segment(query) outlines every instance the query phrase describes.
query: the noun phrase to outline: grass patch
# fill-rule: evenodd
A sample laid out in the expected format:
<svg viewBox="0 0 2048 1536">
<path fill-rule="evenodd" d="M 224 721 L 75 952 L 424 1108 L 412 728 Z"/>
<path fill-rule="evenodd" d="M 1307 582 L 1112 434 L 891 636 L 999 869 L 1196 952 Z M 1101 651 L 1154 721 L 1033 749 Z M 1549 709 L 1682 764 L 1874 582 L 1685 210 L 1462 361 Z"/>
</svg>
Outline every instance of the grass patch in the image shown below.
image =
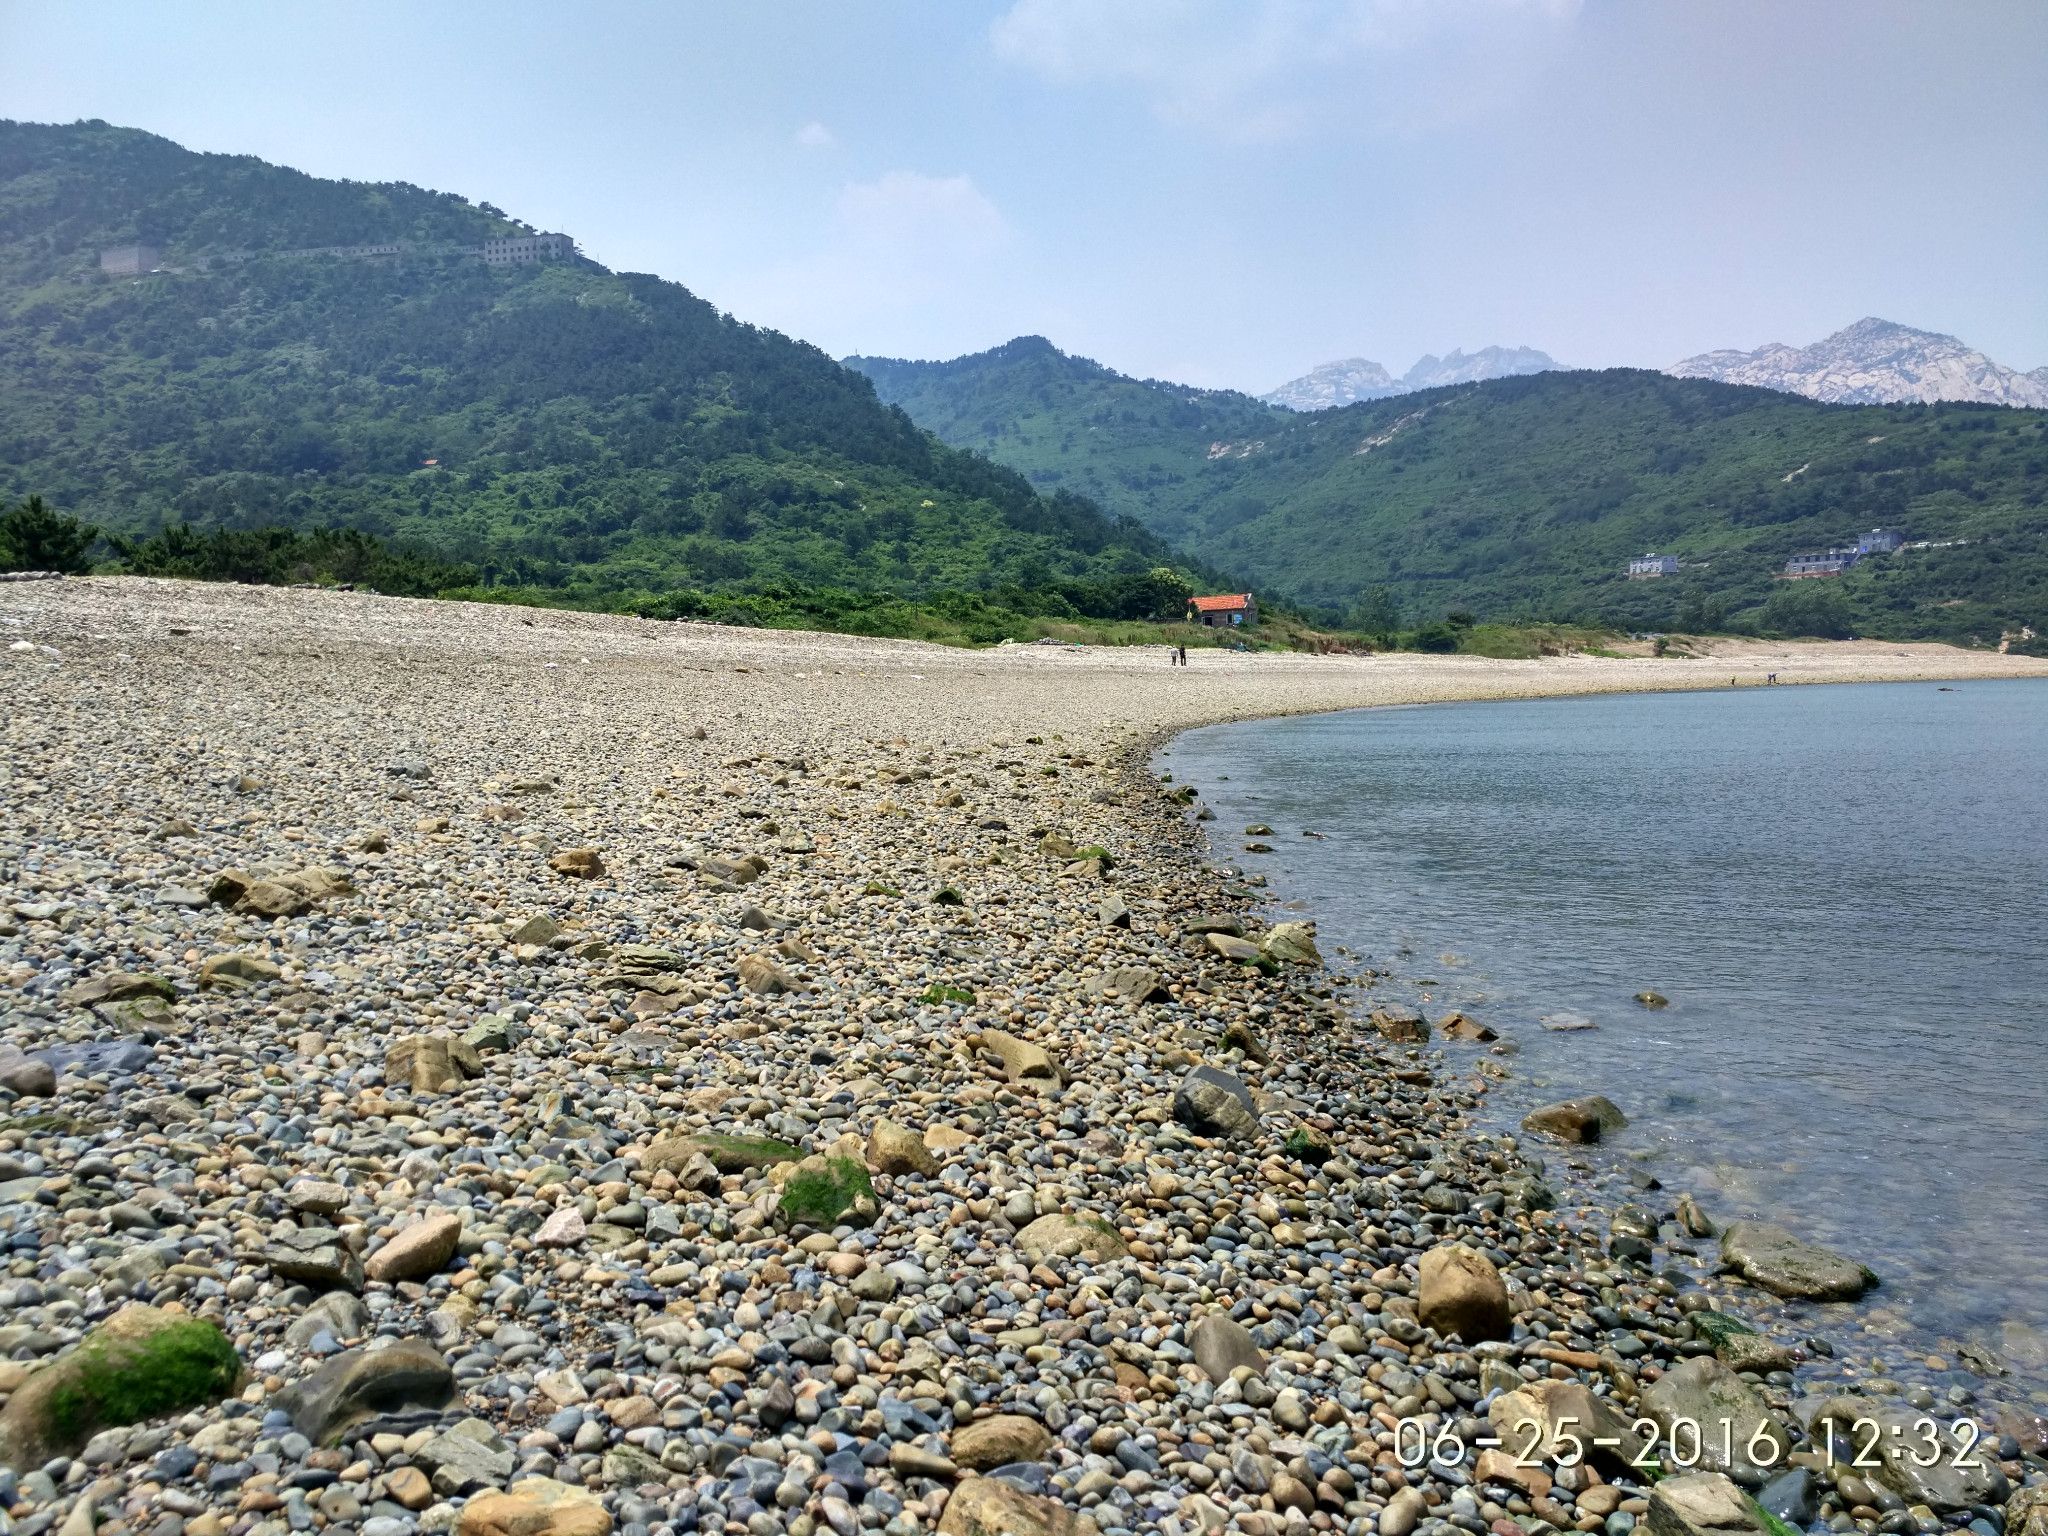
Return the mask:
<svg viewBox="0 0 2048 1536">
<path fill-rule="evenodd" d="M 975 1001 L 975 995 L 970 989 L 933 983 L 920 996 L 919 1001 L 929 1005 L 942 1005 L 953 1003 L 971 1006 Z"/>
</svg>

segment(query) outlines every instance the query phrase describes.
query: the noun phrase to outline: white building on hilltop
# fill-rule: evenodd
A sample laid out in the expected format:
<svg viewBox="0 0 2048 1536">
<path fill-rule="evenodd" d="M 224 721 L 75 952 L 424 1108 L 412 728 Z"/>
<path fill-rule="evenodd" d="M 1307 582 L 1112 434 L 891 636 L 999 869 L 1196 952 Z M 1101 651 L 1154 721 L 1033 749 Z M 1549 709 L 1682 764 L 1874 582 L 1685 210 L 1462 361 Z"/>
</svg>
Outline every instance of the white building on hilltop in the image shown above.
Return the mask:
<svg viewBox="0 0 2048 1536">
<path fill-rule="evenodd" d="M 1650 579 L 1678 575 L 1680 562 L 1677 557 L 1651 553 L 1631 560 L 1627 572 L 1629 579 Z"/>
</svg>

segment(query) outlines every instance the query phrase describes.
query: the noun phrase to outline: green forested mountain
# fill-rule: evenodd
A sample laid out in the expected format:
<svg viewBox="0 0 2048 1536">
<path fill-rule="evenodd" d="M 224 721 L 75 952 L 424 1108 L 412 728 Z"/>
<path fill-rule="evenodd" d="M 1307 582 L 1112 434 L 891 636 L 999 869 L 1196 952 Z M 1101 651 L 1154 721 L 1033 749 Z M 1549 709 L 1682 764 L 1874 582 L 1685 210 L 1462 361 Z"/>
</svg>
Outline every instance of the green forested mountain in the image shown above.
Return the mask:
<svg viewBox="0 0 2048 1536">
<path fill-rule="evenodd" d="M 1070 493 L 1039 494 L 1020 474 L 938 442 L 819 350 L 722 314 L 677 284 L 573 259 L 497 267 L 451 254 L 373 260 L 276 254 L 313 245 L 467 245 L 524 228 L 488 205 L 404 185 L 327 181 L 245 157 L 193 154 L 157 136 L 95 122 L 58 126 L 0 122 L 0 504 L 31 493 L 113 532 L 140 535 L 183 521 L 200 528 L 336 527 L 417 540 L 497 581 L 604 591 L 823 585 L 897 594 L 1108 579 L 1166 562 L 1168 547 L 1139 522 L 1113 520 Z M 161 248 L 168 271 L 120 278 L 100 271 L 99 251 L 137 242 Z"/>
<path fill-rule="evenodd" d="M 1301 416 L 1237 394 L 1132 379 L 1028 337 L 945 364 L 849 358 L 922 426 L 1024 471 L 1039 487 L 1071 490 L 1144 522 L 1190 553 L 1281 593 L 1386 628 L 1391 604 L 1410 622 L 1464 609 L 1486 618 L 1590 618 L 1637 628 L 1705 628 L 1731 619 L 1809 633 L 1862 633 L 1996 643 L 2002 631 L 2048 627 L 2048 413 L 1975 405 L 1836 406 L 1769 391 L 1633 370 L 1558 372 L 1451 387 Z M 1848 542 L 1875 525 L 1900 526 L 1931 546 L 1867 560 L 1840 579 L 1786 583 L 1772 579 L 1790 554 Z M 1680 557 L 1678 577 L 1629 582 L 1628 559 L 1651 550 Z"/>
</svg>

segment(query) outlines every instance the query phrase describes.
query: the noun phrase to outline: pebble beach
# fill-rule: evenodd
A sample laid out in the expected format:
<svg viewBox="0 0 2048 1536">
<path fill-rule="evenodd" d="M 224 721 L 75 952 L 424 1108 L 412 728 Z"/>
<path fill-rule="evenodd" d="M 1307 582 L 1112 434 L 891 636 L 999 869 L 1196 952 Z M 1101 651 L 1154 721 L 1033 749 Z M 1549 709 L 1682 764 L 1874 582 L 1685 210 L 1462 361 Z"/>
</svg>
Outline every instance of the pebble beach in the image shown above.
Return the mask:
<svg viewBox="0 0 2048 1536">
<path fill-rule="evenodd" d="M 1473 1124 L 1511 1056 L 1453 1076 L 1431 1045 L 1461 1023 L 1375 1005 L 1372 976 L 1317 948 L 1312 915 L 1268 911 L 1192 797 L 1145 766 L 1172 732 L 1220 720 L 1393 704 L 1599 692 L 2048 675 L 2048 662 L 1929 645 L 1720 642 L 1696 658 L 1319 656 L 1024 646 L 985 650 L 332 592 L 104 578 L 0 586 L 8 746 L 0 804 L 0 1536 L 682 1536 L 913 1534 L 1519 1536 L 1810 1530 L 2048 1536 L 2048 1422 L 1995 1355 L 1888 1373 L 1836 1346 L 1876 1277 L 1766 1221 L 1729 1221 L 1670 1190 L 1609 1210 L 1576 1199 L 1566 1160 L 1597 1140 L 1612 1104 L 1572 1099 L 1508 1136 Z"/>
</svg>

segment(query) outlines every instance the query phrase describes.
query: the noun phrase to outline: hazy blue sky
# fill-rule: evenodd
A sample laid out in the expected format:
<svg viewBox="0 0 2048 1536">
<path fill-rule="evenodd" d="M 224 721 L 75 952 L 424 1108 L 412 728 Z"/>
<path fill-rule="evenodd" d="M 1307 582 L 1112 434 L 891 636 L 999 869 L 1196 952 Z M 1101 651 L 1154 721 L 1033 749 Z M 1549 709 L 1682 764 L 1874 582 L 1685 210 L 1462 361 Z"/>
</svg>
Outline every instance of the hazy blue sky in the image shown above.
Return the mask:
<svg viewBox="0 0 2048 1536">
<path fill-rule="evenodd" d="M 0 3 L 0 115 L 44 121 L 94 117 L 157 131 L 196 149 L 253 153 L 322 175 L 408 181 L 491 201 L 544 228 L 567 230 L 606 265 L 674 277 L 729 310 L 844 352 L 947 357 L 1032 332 L 1136 374 L 1263 390 L 1330 358 L 1364 354 L 1401 373 L 1421 352 L 1527 343 L 1576 365 L 1660 365 L 1708 348 L 1811 341 L 1868 313 L 1959 336 L 2016 368 L 2048 360 L 2048 4 L 1935 0 L 998 0 L 994 3 L 536 4 Z"/>
</svg>

